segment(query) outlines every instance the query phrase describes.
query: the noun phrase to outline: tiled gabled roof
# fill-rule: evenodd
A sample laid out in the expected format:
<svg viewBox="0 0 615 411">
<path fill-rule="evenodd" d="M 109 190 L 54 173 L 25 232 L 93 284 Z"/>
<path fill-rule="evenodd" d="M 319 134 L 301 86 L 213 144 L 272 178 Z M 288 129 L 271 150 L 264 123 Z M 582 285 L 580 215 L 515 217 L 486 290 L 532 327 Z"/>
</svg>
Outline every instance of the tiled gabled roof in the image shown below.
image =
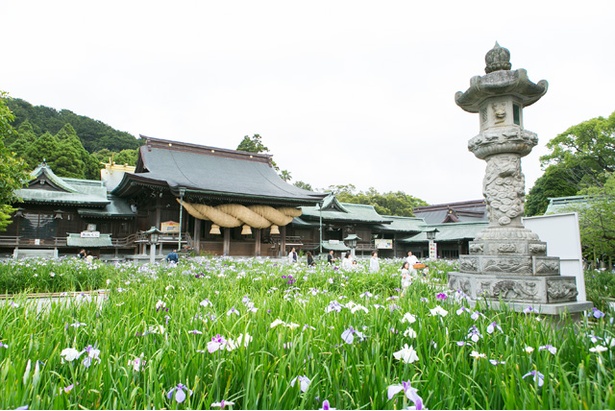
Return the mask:
<svg viewBox="0 0 615 411">
<path fill-rule="evenodd" d="M 142 136 L 145 140 L 146 144 L 140 148 L 137 166 L 134 173 L 125 173 L 123 180 L 112 192 L 114 195 L 129 196 L 136 190 L 135 185 L 148 185 L 159 186 L 170 189 L 173 194 L 179 197 L 181 189 L 194 196 L 201 196 L 226 202 L 232 201 L 271 204 L 286 204 L 307 205 L 319 202 L 326 195 L 301 189 L 282 180 L 271 165 L 271 155 L 258 154 L 178 142 Z"/>
</svg>

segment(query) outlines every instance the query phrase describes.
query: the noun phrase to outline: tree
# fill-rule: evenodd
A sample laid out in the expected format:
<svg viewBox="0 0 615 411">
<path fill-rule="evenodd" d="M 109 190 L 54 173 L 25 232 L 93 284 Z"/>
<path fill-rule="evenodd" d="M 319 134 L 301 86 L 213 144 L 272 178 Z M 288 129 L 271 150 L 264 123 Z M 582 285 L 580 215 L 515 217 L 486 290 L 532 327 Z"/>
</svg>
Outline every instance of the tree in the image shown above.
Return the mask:
<svg viewBox="0 0 615 411">
<path fill-rule="evenodd" d="M 249 152 L 256 153 L 269 153 L 269 148 L 264 145 L 262 141 L 262 137 L 258 134 L 254 134 L 251 138 L 247 134 L 243 139 L 238 146 L 236 150 Z M 280 170 L 275 161 L 271 160 L 272 167 L 277 171 L 279 175 L 284 181 L 289 182 L 292 178 L 290 172 L 286 170 Z"/>
<path fill-rule="evenodd" d="M 34 106 L 23 100 L 15 98 L 7 99 L 7 104 L 15 116 L 15 126 L 19 127 L 24 121 L 28 121 L 32 124 L 34 132 L 38 135 L 48 132 L 55 135 L 67 122 L 73 126 L 85 149 L 91 153 L 106 148 L 116 152 L 126 149 L 134 149 L 140 146 L 140 141 L 128 133 L 116 130 L 100 121 L 76 114 L 69 110 L 59 110 L 43 106 Z"/>
<path fill-rule="evenodd" d="M 18 129 L 15 137 L 11 139 L 12 143 L 10 144 L 9 149 L 14 152 L 16 156 L 22 158 L 26 164 L 26 167 L 31 170 L 35 168 L 37 164 L 29 164 L 26 160 L 26 152 L 31 145 L 36 141 L 37 137 L 35 133 L 31 123 L 25 120 Z"/>
<path fill-rule="evenodd" d="M 591 261 L 603 260 L 612 260 L 615 254 L 615 173 L 610 173 L 606 179 L 605 184 L 600 187 L 591 187 L 580 191 L 579 194 L 586 196 L 587 201 L 571 205 L 563 211 L 576 211 L 579 216 L 579 224 L 584 257 Z"/>
<path fill-rule="evenodd" d="M 16 157 L 5 145 L 5 139 L 13 137 L 17 134 L 11 125 L 14 118 L 12 113 L 6 104 L 6 93 L 0 91 L 0 230 L 4 231 L 11 222 L 11 216 L 15 211 L 13 205 L 19 200 L 14 193 L 28 182 L 28 177 L 25 164 L 23 160 Z"/>
<path fill-rule="evenodd" d="M 547 168 L 542 176 L 538 178 L 526 197 L 525 208 L 525 214 L 528 216 L 543 215 L 549 204 L 549 198 L 572 196 L 576 195 L 579 189 L 579 186 L 570 182 L 569 177 L 571 170 L 558 165 L 552 165 Z"/>
<path fill-rule="evenodd" d="M 300 188 L 310 191 L 314 191 L 312 186 L 308 183 L 301 181 L 296 181 L 293 185 Z"/>
<path fill-rule="evenodd" d="M 548 197 L 558 197 L 574 195 L 581 190 L 594 186 L 602 186 L 606 180 L 606 174 L 615 171 L 615 111 L 608 118 L 598 117 L 571 127 L 548 142 L 546 147 L 552 150 L 549 154 L 542 156 L 540 160 L 545 172 L 537 181 L 528 194 L 526 205 L 526 215 L 534 215 L 543 213 L 548 203 Z"/>
<path fill-rule="evenodd" d="M 258 134 L 254 134 L 251 138 L 247 134 L 240 143 L 237 148 L 237 150 L 255 153 L 268 153 L 269 149 L 262 143 L 262 137 Z"/>
<path fill-rule="evenodd" d="M 59 147 L 59 142 L 57 137 L 47 132 L 37 138 L 32 145 L 27 148 L 24 154 L 24 158 L 28 164 L 35 168 L 41 163 L 45 162 L 55 170 L 54 163 L 54 159 L 58 157 Z"/>
<path fill-rule="evenodd" d="M 400 191 L 394 192 L 379 193 L 375 188 L 371 187 L 365 192 L 360 191 L 356 193 L 356 187 L 352 184 L 347 185 L 330 185 L 328 191 L 334 194 L 339 201 L 342 202 L 357 204 L 365 204 L 372 205 L 377 212 L 382 215 L 407 216 L 414 216 L 413 209 L 418 206 L 423 206 L 428 204 L 424 201 Z"/>
</svg>

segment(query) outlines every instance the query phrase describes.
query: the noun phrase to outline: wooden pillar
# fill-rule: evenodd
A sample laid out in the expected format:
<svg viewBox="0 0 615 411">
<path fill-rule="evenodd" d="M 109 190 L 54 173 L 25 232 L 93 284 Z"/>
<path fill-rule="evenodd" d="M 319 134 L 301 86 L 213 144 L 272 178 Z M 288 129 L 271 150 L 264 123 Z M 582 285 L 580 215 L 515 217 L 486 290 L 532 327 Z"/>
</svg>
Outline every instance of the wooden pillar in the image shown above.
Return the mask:
<svg viewBox="0 0 615 411">
<path fill-rule="evenodd" d="M 223 237 L 223 255 L 227 257 L 230 253 L 230 232 L 231 228 L 223 228 L 224 232 Z"/>
<path fill-rule="evenodd" d="M 194 250 L 196 255 L 200 255 L 200 243 L 201 227 L 201 223 L 202 219 L 194 218 L 195 222 L 194 225 L 193 240 Z"/>
<path fill-rule="evenodd" d="M 261 254 L 261 245 L 262 229 L 255 229 L 255 246 L 254 255 L 256 256 L 260 256 Z"/>
<path fill-rule="evenodd" d="M 280 244 L 279 257 L 285 256 L 286 252 L 286 226 L 281 226 L 280 228 L 279 226 L 280 232 Z"/>
<path fill-rule="evenodd" d="M 160 229 L 161 217 L 161 200 L 160 196 L 156 196 L 155 213 L 155 222 L 154 226 L 159 229 Z"/>
</svg>

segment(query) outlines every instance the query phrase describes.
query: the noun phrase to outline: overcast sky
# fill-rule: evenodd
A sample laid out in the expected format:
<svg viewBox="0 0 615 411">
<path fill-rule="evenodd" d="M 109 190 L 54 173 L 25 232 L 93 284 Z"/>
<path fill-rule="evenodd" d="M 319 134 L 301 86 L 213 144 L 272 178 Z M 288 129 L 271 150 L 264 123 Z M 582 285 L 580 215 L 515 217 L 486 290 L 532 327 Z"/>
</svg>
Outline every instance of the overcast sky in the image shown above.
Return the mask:
<svg viewBox="0 0 615 411">
<path fill-rule="evenodd" d="M 484 75 L 484 56 L 497 42 L 510 50 L 513 69 L 526 68 L 531 81 L 548 80 L 550 89 L 540 101 L 524 109 L 524 127 L 538 134 L 540 144 L 523 161 L 527 192 L 542 173 L 538 158 L 547 152 L 545 143 L 574 124 L 615 111 L 615 1 L 433 1 L 211 1 L 54 1 L 2 1 L 0 5 L 3 38 L 0 68 L 0 89 L 36 105 L 70 110 L 130 133 L 211 146 L 235 149 L 244 136 L 259 133 L 280 167 L 315 188 L 352 183 L 361 191 L 373 187 L 382 192 L 400 190 L 434 204 L 483 198 L 481 191 L 485 164 L 467 150 L 467 141 L 478 133 L 478 115 L 464 112 L 454 103 L 454 93 L 468 89 L 471 76 Z"/>
</svg>

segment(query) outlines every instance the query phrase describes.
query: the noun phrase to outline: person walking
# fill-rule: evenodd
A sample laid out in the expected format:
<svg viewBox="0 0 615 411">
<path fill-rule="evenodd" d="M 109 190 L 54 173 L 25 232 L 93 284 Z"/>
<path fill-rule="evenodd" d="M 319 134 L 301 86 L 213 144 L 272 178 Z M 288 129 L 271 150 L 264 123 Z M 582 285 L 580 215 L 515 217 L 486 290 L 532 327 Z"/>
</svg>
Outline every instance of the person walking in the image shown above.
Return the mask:
<svg viewBox="0 0 615 411">
<path fill-rule="evenodd" d="M 412 281 L 412 272 L 410 268 L 410 263 L 407 261 L 405 261 L 402 266 L 401 271 L 401 284 L 402 296 L 405 295 L 407 288 L 411 285 Z"/>
<path fill-rule="evenodd" d="M 342 269 L 345 270 L 349 271 L 353 269 L 352 260 L 350 252 L 347 252 L 344 257 L 342 261 Z"/>
<path fill-rule="evenodd" d="M 292 247 L 288 255 L 288 259 L 289 263 L 297 263 L 298 261 L 298 256 L 296 251 L 294 247 Z"/>
<path fill-rule="evenodd" d="M 371 255 L 369 266 L 369 272 L 373 273 L 378 272 L 380 268 L 379 263 L 378 257 L 378 253 L 377 251 L 373 251 Z"/>
<path fill-rule="evenodd" d="M 334 251 L 332 250 L 330 250 L 327 256 L 327 262 L 332 265 L 334 264 L 336 260 L 334 255 Z"/>
<path fill-rule="evenodd" d="M 311 267 L 316 265 L 312 254 L 309 250 L 306 255 L 307 259 L 307 263 L 308 267 Z"/>
</svg>

